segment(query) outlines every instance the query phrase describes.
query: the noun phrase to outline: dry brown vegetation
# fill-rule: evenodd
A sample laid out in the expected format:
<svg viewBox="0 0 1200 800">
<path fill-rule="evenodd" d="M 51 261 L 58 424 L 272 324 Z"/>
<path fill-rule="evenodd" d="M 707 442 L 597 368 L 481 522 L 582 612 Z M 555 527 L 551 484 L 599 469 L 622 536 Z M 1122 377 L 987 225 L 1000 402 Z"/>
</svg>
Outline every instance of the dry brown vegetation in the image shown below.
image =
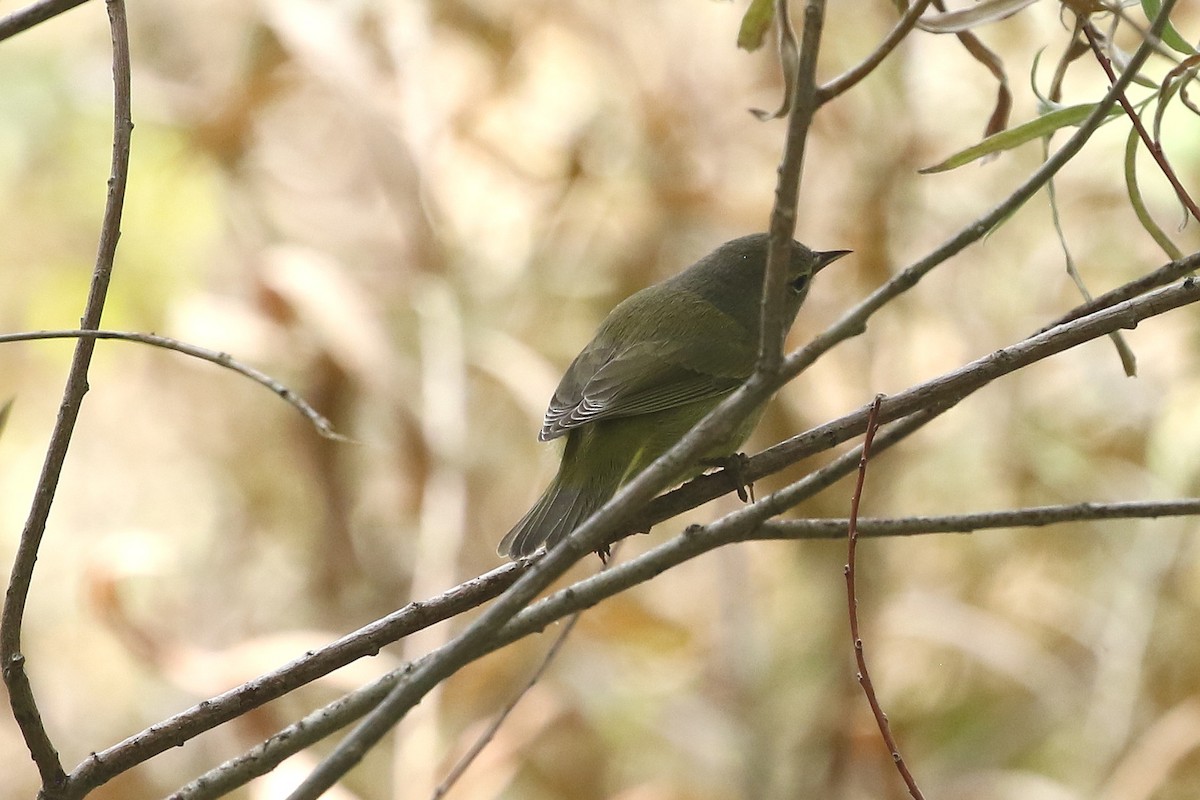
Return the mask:
<svg viewBox="0 0 1200 800">
<path fill-rule="evenodd" d="M 767 228 L 787 121 L 759 122 L 747 108 L 777 108 L 784 87 L 770 46 L 749 55 L 735 46 L 744 5 L 681 0 L 335 3 L 158 0 L 129 7 L 134 133 L 122 232 L 102 327 L 161 334 L 232 355 L 288 385 L 356 443 L 323 439 L 294 408 L 237 374 L 157 347 L 101 341 L 32 578 L 19 649 L 47 732 L 67 773 L 101 750 L 395 611 L 499 566 L 494 545 L 545 484 L 558 454 L 535 436 L 558 375 L 613 304 L 734 236 Z M 865 540 L 858 545 L 859 616 L 880 701 L 928 798 L 1191 799 L 1200 781 L 1200 536 L 1195 516 L 1126 519 Z M 844 586 L 845 540 L 740 542 L 684 562 L 587 610 L 554 662 L 447 796 L 645 800 L 902 797 L 904 792 L 854 677 Z M 870 463 L 863 515 L 902 518 L 1064 504 L 1197 498 L 1200 488 L 1200 315 L 1186 304 L 1123 332 L 1139 368 L 1131 379 L 1105 336 L 999 378 Z M 877 288 L 995 207 L 1043 163 L 1040 141 L 936 175 L 917 172 L 979 141 L 994 110 L 997 82 L 953 37 L 916 30 L 863 81 L 819 109 L 808 137 L 796 237 L 818 248 L 856 251 L 817 280 L 788 342 L 802 346 Z M 104 3 L 91 2 L 0 43 L 0 333 L 77 327 L 97 246 L 112 140 L 111 48 Z M 986 236 L 932 271 L 779 391 L 749 447 L 751 454 L 1026 338 L 1080 304 L 1043 190 Z M 441 682 L 328 798 L 426 798 L 538 665 L 558 624 L 466 666 Z M 103 783 L 88 798 L 161 797 L 343 694 L 447 643 L 479 614 L 469 610 L 254 709 Z M 1120 117 L 1097 131 L 1054 181 L 1064 241 L 1085 284 L 1099 296 L 1171 261 L 1132 210 L 1123 171 L 1129 122 Z M 0 345 L 0 402 L 16 397 L 0 440 L 0 563 L 13 565 L 59 404 L 72 344 L 52 341 Z M 1043 94 L 1072 35 L 1070 4 L 1043 1 L 975 31 L 1005 66 L 1014 96 L 1009 128 L 1039 117 L 1028 73 Z M 825 82 L 860 62 L 897 21 L 891 3 L 829 4 L 816 76 Z M 1143 147 L 1136 158 L 1145 205 L 1181 255 L 1200 252 L 1200 230 Z M 1157 133 L 1185 191 L 1200 196 L 1200 116 L 1175 95 Z M 14 717 L 0 713 L 0 797 L 33 798 L 43 784 Z M 743 506 L 732 493 L 622 543 L 614 567 Z M 281 798 L 332 749 L 339 733 L 233 794 Z M 1099 101 L 1110 82 L 1089 50 L 1065 71 L 1063 105 Z M 846 477 L 782 515 L 785 520 L 847 517 L 853 480 Z M 857 437 L 756 482 L 759 499 L 852 450 Z M 1170 14 L 1176 31 L 1196 42 L 1200 7 L 1185 1 Z M 597 573 L 599 561 L 585 557 L 556 586 Z M 1175 64 L 1158 54 L 1143 69 L 1157 84 Z M 1124 23 L 1115 41 L 1129 55 L 1142 40 Z"/>
</svg>

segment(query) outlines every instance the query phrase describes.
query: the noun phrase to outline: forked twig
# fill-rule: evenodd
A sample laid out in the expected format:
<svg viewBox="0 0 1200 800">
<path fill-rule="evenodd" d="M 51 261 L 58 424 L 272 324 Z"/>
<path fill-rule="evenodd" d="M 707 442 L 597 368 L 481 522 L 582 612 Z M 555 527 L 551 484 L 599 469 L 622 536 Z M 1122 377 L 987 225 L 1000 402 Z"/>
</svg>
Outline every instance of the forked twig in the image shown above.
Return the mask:
<svg viewBox="0 0 1200 800">
<path fill-rule="evenodd" d="M 66 776 L 58 754 L 41 719 L 39 708 L 27 675 L 21 645 L 24 614 L 40 545 L 87 385 L 87 376 L 95 341 L 89 338 L 77 341 L 58 414 L 35 489 L 33 501 L 17 546 L 0 622 L 0 664 L 14 716 L 41 776 L 43 796 L 52 797 L 66 784 Z M 113 49 L 114 115 L 111 164 L 106 203 L 88 295 L 80 327 L 93 330 L 99 327 L 112 270 L 119 234 L 127 182 L 132 131 L 129 38 L 123 0 L 108 0 L 107 5 Z"/>
<path fill-rule="evenodd" d="M 1172 187 L 1178 198 L 1194 219 L 1200 222 L 1200 208 L 1184 187 L 1166 157 L 1159 143 L 1150 136 L 1137 112 L 1133 107 L 1123 91 L 1117 93 L 1117 99 L 1149 152 Z M 1118 77 L 1113 68 L 1111 61 L 1100 46 L 1099 37 L 1093 25 L 1089 22 L 1085 22 L 1082 28 L 1097 61 L 1105 72 L 1111 84 L 1116 84 Z"/>
<path fill-rule="evenodd" d="M 542 658 L 541 662 L 525 684 L 515 694 L 472 745 L 454 765 L 443 780 L 435 789 L 430 800 L 439 800 L 444 797 L 491 741 L 500 728 L 523 698 L 542 678 L 565 644 L 581 617 L 583 609 L 572 614 Z M 619 542 L 605 561 L 602 571 L 609 569 L 615 562 L 616 551 L 621 547 Z"/>
</svg>

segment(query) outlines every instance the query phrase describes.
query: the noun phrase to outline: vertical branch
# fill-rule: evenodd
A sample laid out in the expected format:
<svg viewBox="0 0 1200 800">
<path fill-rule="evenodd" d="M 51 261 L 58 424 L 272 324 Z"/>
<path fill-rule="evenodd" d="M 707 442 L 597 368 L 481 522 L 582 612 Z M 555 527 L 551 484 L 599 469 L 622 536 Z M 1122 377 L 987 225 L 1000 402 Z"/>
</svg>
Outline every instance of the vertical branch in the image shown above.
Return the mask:
<svg viewBox="0 0 1200 800">
<path fill-rule="evenodd" d="M 908 788 L 910 795 L 916 800 L 924 800 L 922 794 L 900 753 L 886 716 L 875 693 L 866 662 L 857 613 L 856 578 L 856 548 L 858 540 L 858 516 L 872 444 L 878 427 L 880 406 L 884 395 L 876 395 L 870 410 L 859 462 L 857 483 L 852 499 L 848 528 L 848 557 L 845 569 L 850 629 L 858 672 L 857 677 L 870 705 L 879 729 L 890 754 Z"/>
<path fill-rule="evenodd" d="M 40 773 L 47 795 L 63 785 L 66 778 L 58 755 L 43 724 L 25 668 L 25 658 L 21 651 L 21 628 L 36 559 L 84 394 L 88 390 L 87 373 L 96 340 L 82 337 L 76 345 L 62 399 L 28 517 L 21 534 L 0 619 L 0 665 L 15 718 Z M 80 328 L 94 330 L 99 327 L 117 245 L 127 180 L 132 126 L 128 33 L 123 0 L 107 0 L 113 49 L 114 107 L 113 149 L 105 210 L 91 283 Z"/>
<path fill-rule="evenodd" d="M 824 0 L 808 0 L 805 6 L 801 48 L 783 158 L 779 168 L 775 199 L 769 225 L 770 235 L 767 266 L 763 287 L 763 310 L 760 334 L 759 371 L 769 374 L 776 374 L 781 363 L 784 333 L 783 308 L 783 287 L 796 225 L 798 196 L 807 136 L 817 107 L 815 73 L 824 17 Z M 787 2 L 777 4 L 777 25 L 789 25 Z"/>
</svg>

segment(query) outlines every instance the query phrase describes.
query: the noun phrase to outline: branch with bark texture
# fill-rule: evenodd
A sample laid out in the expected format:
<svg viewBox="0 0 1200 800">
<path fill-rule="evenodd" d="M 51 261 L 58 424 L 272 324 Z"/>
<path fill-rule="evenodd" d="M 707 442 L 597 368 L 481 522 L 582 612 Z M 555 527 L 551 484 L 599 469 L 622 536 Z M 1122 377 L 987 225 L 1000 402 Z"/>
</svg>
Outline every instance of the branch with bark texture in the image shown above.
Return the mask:
<svg viewBox="0 0 1200 800">
<path fill-rule="evenodd" d="M 856 448 L 799 482 L 706 526 L 693 526 L 679 536 L 638 557 L 548 597 L 516 615 L 484 643 L 477 657 L 538 631 L 566 615 L 591 606 L 717 547 L 746 540 L 832 538 L 847 535 L 847 520 L 767 521 L 857 469 L 861 451 Z M 882 401 L 879 418 L 901 417 L 896 424 L 905 436 L 920 426 L 904 426 L 915 418 L 923 423 L 937 414 L 923 415 L 924 410 L 940 411 L 978 388 L 1049 356 L 1182 306 L 1200 301 L 1200 282 L 1188 281 L 1096 313 L 992 354 L 961 369 Z M 248 753 L 221 766 L 180 790 L 179 798 L 209 798 L 226 791 L 267 772 L 285 758 L 362 717 L 394 686 L 434 662 L 435 651 L 284 729 Z M 1079 520 L 1190 515 L 1200 514 L 1200 500 L 1187 499 L 1154 503 L 1082 504 L 948 517 L 858 521 L 862 536 L 892 536 L 1059 523 Z M 878 454 L 899 440 L 894 428 L 882 430 L 873 445 Z M 866 422 L 865 413 L 856 425 L 861 434 Z M 862 411 L 844 419 L 856 420 Z"/>
<path fill-rule="evenodd" d="M 445 648 L 413 662 L 387 679 L 339 701 L 337 711 L 321 712 L 274 737 L 233 768 L 222 768 L 197 780 L 178 796 L 217 796 L 215 786 L 237 787 L 283 757 L 363 716 L 397 685 L 409 684 L 397 708 L 420 699 L 420 686 L 438 682 L 475 657 L 539 629 L 549 616 L 580 602 L 582 609 L 712 548 L 734 541 L 773 538 L 816 538 L 845 535 L 845 520 L 777 521 L 774 517 L 844 475 L 844 464 L 859 457 L 851 452 L 789 487 L 708 527 L 692 529 L 663 546 L 685 543 L 669 557 L 658 548 L 612 572 L 638 564 L 616 582 L 583 582 L 526 608 L 533 596 L 605 537 L 621 535 L 640 506 L 662 488 L 666 477 L 774 390 L 841 341 L 862 332 L 873 312 L 916 284 L 925 274 L 974 242 L 1036 192 L 1086 142 L 1136 67 L 1131 63 L 1101 105 L 1058 153 L 1014 194 L 928 256 L 897 275 L 810 345 L 780 362 L 778 354 L 768 354 L 763 372 L 659 462 L 654 473 L 636 481 L 575 536 L 561 558 L 506 565 L 425 603 L 413 604 L 334 643 L 89 757 L 67 777 L 40 721 L 19 650 L 21 617 L 41 533 L 22 538 L 0 636 L 6 681 L 13 675 L 10 691 L 20 725 L 44 779 L 47 797 L 79 797 L 104 782 L 172 747 L 427 625 L 487 602 L 530 575 L 536 576 L 514 590 L 488 624 L 495 625 L 448 657 Z M 1113 290 L 1045 334 L 987 357 L 946 376 L 890 398 L 882 412 L 891 423 L 879 433 L 877 452 L 903 439 L 975 391 L 1002 376 L 1097 335 L 1105 326 L 1130 327 L 1161 312 L 1195 301 L 1195 286 L 1188 282 L 1141 297 L 1148 290 L 1197 267 L 1200 253 L 1166 266 L 1133 289 Z M 1197 514 L 1196 500 L 1161 503 L 1087 504 L 950 517 L 858 521 L 862 536 L 975 529 L 955 525 L 986 527 L 1044 524 L 1081 519 L 1148 517 L 1164 514 Z M 806 456 L 829 449 L 861 433 L 866 414 L 858 411 L 775 446 L 749 462 L 747 478 L 762 477 Z M 800 134 L 785 147 L 785 164 L 793 165 L 796 189 L 781 177 L 772 229 L 789 222 L 794 230 L 795 202 L 803 160 L 803 137 L 812 115 L 798 116 L 802 102 L 795 103 L 791 124 Z M 660 521 L 728 490 L 728 478 L 714 474 L 655 500 L 644 518 Z M 78 2 L 39 2 L 0 21 L 0 39 L 12 34 L 4 24 L 32 10 L 53 15 Z M 74 414 L 86 385 L 86 365 L 79 379 L 74 362 L 60 420 L 62 426 L 74 390 Z M 814 79 L 819 23 L 805 31 L 808 78 Z M 117 202 L 115 222 L 106 210 L 101 252 L 115 247 L 120 209 Z M 63 334 L 92 339 L 149 335 L 70 330 Z M 820 89 L 798 80 L 797 91 L 833 91 L 841 77 Z M 902 39 L 908 14 L 888 38 L 892 45 Z M 58 463 L 60 469 L 71 430 L 67 422 Z M 118 132 L 114 134 L 114 183 L 117 177 Z M 1172 3 L 1167 3 L 1156 23 L 1159 31 Z M 103 288 L 94 315 L 98 327 Z M 808 4 L 819 13 L 821 3 Z"/>
<path fill-rule="evenodd" d="M 660 575 L 663 571 L 723 545 L 745 541 L 835 539 L 847 537 L 849 519 L 773 521 L 741 535 L 705 537 L 706 529 L 695 527 L 646 554 L 555 593 L 515 616 L 489 644 L 488 653 L 546 629 L 549 625 Z M 214 800 L 273 770 L 282 761 L 360 718 L 400 679 L 426 660 L 421 658 L 353 692 L 285 728 L 246 753 L 215 768 L 170 795 L 170 800 Z M 1102 504 L 1088 503 L 945 516 L 858 520 L 858 535 L 865 537 L 907 536 L 930 533 L 969 533 L 981 530 L 1048 525 L 1089 520 L 1141 519 L 1200 515 L 1200 499 Z"/>
<path fill-rule="evenodd" d="M 87 375 L 96 340 L 86 337 L 76 343 L 61 402 L 31 506 L 17 546 L 0 621 L 0 665 L 13 714 L 40 774 L 45 795 L 51 797 L 67 780 L 56 749 L 42 721 L 40 711 L 25 669 L 25 657 L 21 650 L 24 615 L 34 569 L 50 510 L 88 383 Z M 81 324 L 84 329 L 99 329 L 118 242 L 128 174 L 132 128 L 129 39 L 123 0 L 108 0 L 107 6 L 113 49 L 114 117 L 110 175 L 97 252 Z"/>
</svg>

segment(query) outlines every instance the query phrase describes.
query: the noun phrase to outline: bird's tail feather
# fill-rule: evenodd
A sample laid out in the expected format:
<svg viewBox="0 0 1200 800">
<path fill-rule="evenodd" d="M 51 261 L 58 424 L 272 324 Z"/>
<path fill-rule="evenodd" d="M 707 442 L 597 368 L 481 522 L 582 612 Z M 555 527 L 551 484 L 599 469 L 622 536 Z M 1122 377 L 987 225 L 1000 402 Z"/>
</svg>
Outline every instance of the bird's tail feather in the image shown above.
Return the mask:
<svg viewBox="0 0 1200 800">
<path fill-rule="evenodd" d="M 575 529 L 609 499 L 613 491 L 605 493 L 592 486 L 577 487 L 564 485 L 559 475 L 552 482 L 537 502 L 503 539 L 498 546 L 498 553 L 503 556 L 518 558 L 528 556 L 544 543 L 549 547 L 553 547 Z"/>
</svg>

